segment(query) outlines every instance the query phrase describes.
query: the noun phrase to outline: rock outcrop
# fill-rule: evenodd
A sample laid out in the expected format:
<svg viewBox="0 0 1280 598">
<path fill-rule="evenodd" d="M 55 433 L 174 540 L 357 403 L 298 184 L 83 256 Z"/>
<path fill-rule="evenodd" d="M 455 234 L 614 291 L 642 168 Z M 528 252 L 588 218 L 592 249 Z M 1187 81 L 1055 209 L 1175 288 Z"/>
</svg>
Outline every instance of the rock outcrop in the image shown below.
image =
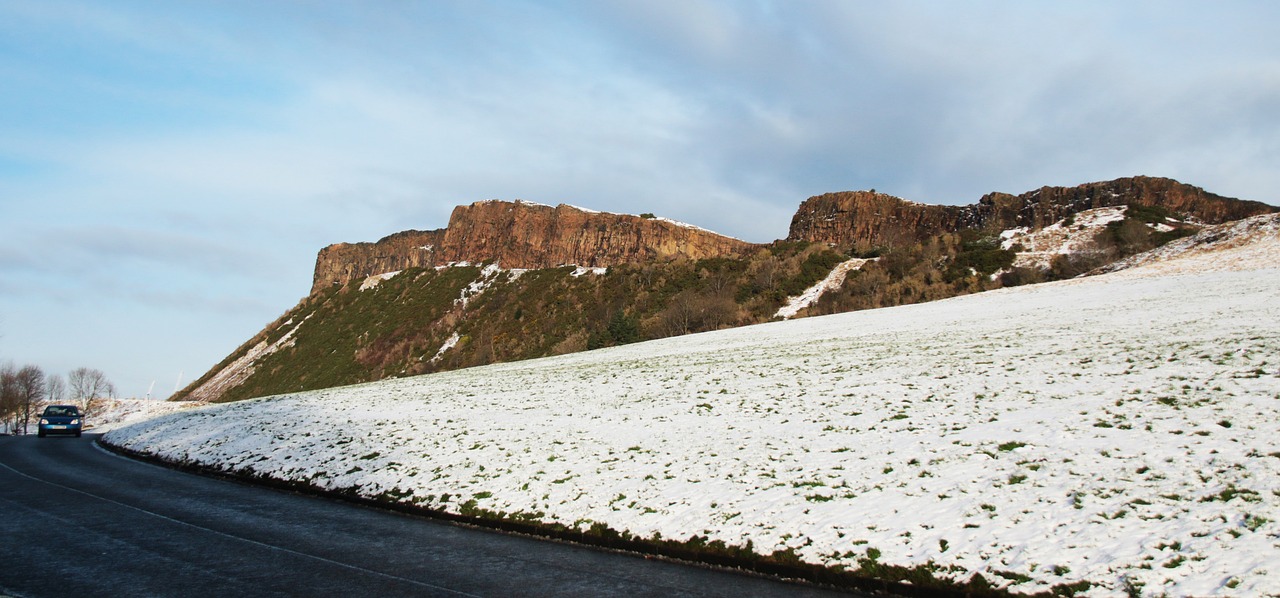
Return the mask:
<svg viewBox="0 0 1280 598">
<path fill-rule="evenodd" d="M 429 231 L 410 230 L 388 236 L 375 243 L 338 243 L 322 248 L 318 254 L 313 279 L 312 293 L 334 284 L 339 284 L 381 273 L 398 271 L 416 267 L 429 267 L 435 265 L 435 251 L 444 238 L 444 229 Z"/>
<path fill-rule="evenodd" d="M 1158 206 L 1214 224 L 1277 211 L 1276 207 L 1258 202 L 1222 197 L 1168 178 L 1132 177 L 1071 187 L 1046 187 L 1016 196 L 1003 193 L 989 193 L 975 204 L 956 206 L 919 204 L 888 195 L 865 191 L 833 193 L 812 197 L 802 203 L 791 223 L 788 240 L 820 242 L 861 249 L 919 242 L 938 234 L 968 228 L 988 228 L 1043 227 L 1083 210 L 1123 205 Z"/>
<path fill-rule="evenodd" d="M 519 201 L 482 201 L 455 208 L 446 228 L 428 231 L 412 230 L 394 234 L 373 243 L 339 243 L 323 248 L 317 257 L 312 292 L 374 275 L 408 268 L 442 266 L 450 263 L 496 261 L 506 268 L 545 268 L 571 264 L 590 268 L 676 258 L 700 259 L 741 254 L 756 245 L 665 219 L 596 212 L 562 204 L 555 207 Z M 955 206 L 921 204 L 873 191 L 838 192 L 812 197 L 802 203 L 791 222 L 788 240 L 818 242 L 859 250 L 917 243 L 940 234 L 968 228 L 1010 229 L 1019 227 L 1040 228 L 1084 210 L 1123 205 L 1159 206 L 1213 224 L 1278 211 L 1275 206 L 1219 196 L 1168 178 L 1134 177 L 1068 187 L 1045 187 L 1016 196 L 1004 193 L 988 193 L 975 204 Z"/>
<path fill-rule="evenodd" d="M 598 267 L 676 258 L 701 259 L 739 254 L 755 246 L 750 243 L 666 219 L 590 211 L 563 204 L 555 207 L 519 201 L 482 201 L 454 208 L 447 228 L 430 231 L 407 231 L 391 235 L 375 243 L 340 243 L 323 248 L 317 257 L 312 292 L 372 275 L 415 267 L 432 267 L 451 263 L 497 261 L 504 268 L 548 268 L 571 264 L 586 267 Z"/>
</svg>

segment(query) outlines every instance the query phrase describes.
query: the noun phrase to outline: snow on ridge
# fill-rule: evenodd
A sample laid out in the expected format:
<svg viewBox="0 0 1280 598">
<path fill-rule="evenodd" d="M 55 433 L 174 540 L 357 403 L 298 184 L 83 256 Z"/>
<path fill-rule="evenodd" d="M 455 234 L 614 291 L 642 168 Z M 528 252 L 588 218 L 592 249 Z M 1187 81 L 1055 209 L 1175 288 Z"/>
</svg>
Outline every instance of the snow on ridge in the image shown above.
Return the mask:
<svg viewBox="0 0 1280 598">
<path fill-rule="evenodd" d="M 773 316 L 785 320 L 793 317 L 802 310 L 809 307 L 815 303 L 828 291 L 839 289 L 843 284 L 849 272 L 861 269 L 870 259 L 854 258 L 836 265 L 825 278 L 804 291 L 799 295 L 788 298 L 786 303 Z"/>
<path fill-rule="evenodd" d="M 649 219 L 666 223 L 680 227 L 707 233 L 735 240 L 742 241 L 740 239 L 701 227 L 691 224 L 663 217 L 654 217 Z"/>
<path fill-rule="evenodd" d="M 1274 424 L 1280 417 L 1280 325 L 1274 299 L 1280 289 L 1280 266 L 1247 271 L 1184 272 L 1179 276 L 1111 274 L 964 296 L 936 302 L 773 323 L 560 356 L 222 405 L 151 420 L 108 433 L 107 442 L 164 456 L 379 496 L 393 490 L 412 503 L 455 511 L 467 500 L 490 511 L 545 514 L 545 520 L 585 527 L 596 521 L 643 537 L 686 538 L 694 534 L 766 552 L 790 548 L 805 561 L 852 567 L 874 547 L 881 563 L 910 566 L 933 562 L 962 581 L 974 573 L 1018 592 L 1044 591 L 1056 584 L 1091 581 L 1090 595 L 1123 596 L 1131 585 L 1170 595 L 1269 595 L 1280 591 L 1280 458 L 1275 457 Z M 1263 250 L 1280 256 L 1280 245 L 1261 235 L 1252 244 L 1220 250 L 1221 255 Z M 280 434 L 282 422 L 292 422 L 301 434 Z M 1031 581 L 1010 581 L 994 572 L 1026 575 Z"/>
</svg>

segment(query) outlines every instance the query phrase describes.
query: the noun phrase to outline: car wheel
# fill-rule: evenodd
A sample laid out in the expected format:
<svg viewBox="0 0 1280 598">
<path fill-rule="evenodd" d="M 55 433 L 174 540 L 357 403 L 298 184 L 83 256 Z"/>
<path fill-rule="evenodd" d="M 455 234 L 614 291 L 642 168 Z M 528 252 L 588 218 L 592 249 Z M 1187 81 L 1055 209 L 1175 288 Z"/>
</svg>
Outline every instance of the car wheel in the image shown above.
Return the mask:
<svg viewBox="0 0 1280 598">
<path fill-rule="evenodd" d="M 45 432 L 41 431 L 39 431 L 37 435 L 38 435 L 38 438 L 43 438 L 46 436 Z"/>
<path fill-rule="evenodd" d="M 81 438 L 81 433 L 82 432 L 78 431 L 75 433 L 75 437 L 79 438 L 80 436 Z"/>
</svg>

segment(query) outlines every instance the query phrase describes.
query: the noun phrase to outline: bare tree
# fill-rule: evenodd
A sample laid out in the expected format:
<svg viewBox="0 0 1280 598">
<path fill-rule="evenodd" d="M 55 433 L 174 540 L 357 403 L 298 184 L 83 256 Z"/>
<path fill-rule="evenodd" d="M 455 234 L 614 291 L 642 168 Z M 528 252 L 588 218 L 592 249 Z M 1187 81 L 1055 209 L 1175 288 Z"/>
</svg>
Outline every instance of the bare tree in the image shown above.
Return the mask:
<svg viewBox="0 0 1280 598">
<path fill-rule="evenodd" d="M 16 370 L 12 363 L 7 362 L 0 365 L 0 419 L 5 425 L 6 433 L 15 433 L 18 426 L 19 403 Z"/>
<path fill-rule="evenodd" d="M 17 391 L 18 407 L 20 420 L 19 425 L 23 435 L 27 434 L 28 423 L 34 412 L 38 410 L 46 394 L 45 375 L 42 369 L 33 365 L 27 365 L 18 370 L 15 374 L 15 382 Z"/>
<path fill-rule="evenodd" d="M 71 399 L 79 404 L 83 413 L 88 416 L 99 399 L 106 398 L 114 394 L 115 388 L 102 371 L 93 368 L 81 367 L 74 370 L 68 374 L 68 380 L 70 385 Z"/>
<path fill-rule="evenodd" d="M 61 404 L 66 401 L 67 391 L 67 387 L 65 379 L 61 376 L 56 374 L 48 374 L 46 381 L 46 398 L 50 404 Z"/>
<path fill-rule="evenodd" d="M 724 296 L 698 294 L 694 289 L 687 289 L 673 297 L 668 306 L 658 314 L 660 331 L 665 336 L 675 336 L 704 331 L 715 330 L 736 319 L 737 305 L 732 299 Z"/>
</svg>

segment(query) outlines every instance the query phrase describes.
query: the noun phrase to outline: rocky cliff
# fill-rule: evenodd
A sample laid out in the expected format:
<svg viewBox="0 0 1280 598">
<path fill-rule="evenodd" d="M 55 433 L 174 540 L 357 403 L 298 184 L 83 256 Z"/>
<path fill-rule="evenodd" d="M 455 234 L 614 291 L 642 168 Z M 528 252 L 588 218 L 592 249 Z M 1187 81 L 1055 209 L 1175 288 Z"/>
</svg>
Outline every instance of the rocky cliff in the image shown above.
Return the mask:
<svg viewBox="0 0 1280 598">
<path fill-rule="evenodd" d="M 409 230 L 388 236 L 375 243 L 338 243 L 322 248 L 318 254 L 313 279 L 312 293 L 331 284 L 339 284 L 376 274 L 397 271 L 417 267 L 427 267 L 435 265 L 435 250 L 443 241 L 445 229 L 430 231 Z"/>
<path fill-rule="evenodd" d="M 317 257 L 312 292 L 368 276 L 413 267 L 430 267 L 452 263 L 496 261 L 506 268 L 546 268 L 572 264 L 591 268 L 676 258 L 700 259 L 738 254 L 754 246 L 750 243 L 665 219 L 590 211 L 563 204 L 555 207 L 519 201 L 484 201 L 454 208 L 447 228 L 430 231 L 404 231 L 372 243 L 340 243 L 323 248 Z"/>
<path fill-rule="evenodd" d="M 1226 198 L 1168 178 L 1133 177 L 1070 187 L 1045 187 L 1016 196 L 1003 193 L 989 193 L 975 204 L 956 206 L 919 204 L 888 195 L 865 191 L 833 193 L 812 197 L 802 203 L 790 226 L 788 240 L 821 242 L 861 249 L 919 242 L 943 232 L 951 232 L 966 228 L 989 228 L 1043 227 L 1083 210 L 1122 205 L 1158 206 L 1214 224 L 1277 211 L 1276 207 L 1258 202 Z"/>
</svg>

